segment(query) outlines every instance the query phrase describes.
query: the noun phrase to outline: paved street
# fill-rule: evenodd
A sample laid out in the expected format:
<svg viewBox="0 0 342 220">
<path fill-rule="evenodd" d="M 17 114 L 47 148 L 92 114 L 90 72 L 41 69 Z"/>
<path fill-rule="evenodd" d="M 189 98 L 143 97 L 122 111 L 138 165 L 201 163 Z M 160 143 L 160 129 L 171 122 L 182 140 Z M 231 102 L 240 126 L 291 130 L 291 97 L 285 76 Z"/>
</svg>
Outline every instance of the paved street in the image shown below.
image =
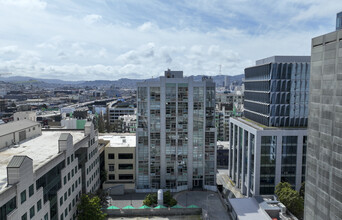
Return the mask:
<svg viewBox="0 0 342 220">
<path fill-rule="evenodd" d="M 233 193 L 236 199 L 237 198 L 244 198 L 245 196 L 241 194 L 241 192 L 234 186 L 233 186 L 229 180 L 228 174 L 228 170 L 224 169 L 218 169 L 217 178 L 217 182 L 223 185 L 223 187 L 227 189 Z M 232 197 L 231 195 L 230 197 Z"/>
</svg>

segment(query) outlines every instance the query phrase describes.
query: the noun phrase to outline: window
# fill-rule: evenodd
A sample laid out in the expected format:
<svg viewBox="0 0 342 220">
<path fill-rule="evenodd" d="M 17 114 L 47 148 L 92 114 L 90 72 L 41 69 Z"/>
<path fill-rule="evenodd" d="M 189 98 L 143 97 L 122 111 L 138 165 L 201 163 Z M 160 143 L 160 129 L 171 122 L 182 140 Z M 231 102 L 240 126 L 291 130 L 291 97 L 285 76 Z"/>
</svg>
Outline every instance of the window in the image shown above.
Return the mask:
<svg viewBox="0 0 342 220">
<path fill-rule="evenodd" d="M 133 169 L 133 164 L 119 164 L 119 169 L 123 169 L 126 170 L 129 169 L 127 170 Z"/>
<path fill-rule="evenodd" d="M 42 207 L 42 204 L 40 199 L 37 203 L 37 212 L 39 212 Z"/>
<path fill-rule="evenodd" d="M 34 185 L 32 184 L 29 188 L 29 197 L 31 197 L 34 193 Z"/>
<path fill-rule="evenodd" d="M 64 218 L 63 214 L 61 214 L 60 219 L 60 220 L 64 220 Z"/>
<path fill-rule="evenodd" d="M 77 165 L 75 168 L 75 173 L 77 173 Z"/>
<path fill-rule="evenodd" d="M 72 170 L 72 173 L 71 171 L 72 174 L 72 178 L 74 175 L 74 170 Z"/>
<path fill-rule="evenodd" d="M 129 180 L 133 179 L 133 174 L 119 174 L 119 179 L 122 180 Z"/>
<path fill-rule="evenodd" d="M 108 177 L 109 180 L 115 180 L 115 175 L 113 174 L 109 174 Z"/>
<path fill-rule="evenodd" d="M 63 195 L 60 199 L 60 206 L 62 206 L 63 202 Z"/>
<path fill-rule="evenodd" d="M 30 219 L 32 219 L 34 217 L 35 213 L 35 208 L 33 205 L 30 209 Z"/>
<path fill-rule="evenodd" d="M 23 204 L 26 200 L 26 191 L 25 189 L 22 193 L 21 191 L 21 204 Z"/>
<path fill-rule="evenodd" d="M 68 182 L 70 179 L 70 171 L 68 174 Z"/>
<path fill-rule="evenodd" d="M 67 157 L 67 165 L 71 164 L 70 163 L 70 157 Z"/>
<path fill-rule="evenodd" d="M 44 215 L 44 220 L 48 220 L 48 213 Z"/>
<path fill-rule="evenodd" d="M 27 214 L 26 212 L 23 216 L 22 214 L 21 220 L 27 220 Z"/>
<path fill-rule="evenodd" d="M 71 192 L 71 188 L 69 188 L 68 191 L 68 196 L 70 196 Z"/>
<path fill-rule="evenodd" d="M 118 158 L 119 156 L 119 159 L 133 159 L 133 154 L 129 153 L 121 153 L 123 154 L 119 154 Z"/>
<path fill-rule="evenodd" d="M 115 159 L 115 157 L 113 153 L 109 153 L 111 154 L 108 154 L 108 159 Z"/>
<path fill-rule="evenodd" d="M 65 213 L 65 218 L 68 214 L 68 211 L 66 207 L 65 211 L 64 215 Z"/>
<path fill-rule="evenodd" d="M 114 164 L 109 164 L 109 171 L 114 171 Z"/>
<path fill-rule="evenodd" d="M 69 205 L 69 211 L 71 211 L 71 202 Z"/>
<path fill-rule="evenodd" d="M 64 185 L 65 185 L 67 181 L 66 176 L 64 176 Z"/>
<path fill-rule="evenodd" d="M 64 197 L 64 201 L 66 201 L 67 197 L 67 192 L 65 192 Z"/>
<path fill-rule="evenodd" d="M 74 159 L 74 155 L 72 153 L 71 157 L 71 161 L 72 163 Z"/>
</svg>

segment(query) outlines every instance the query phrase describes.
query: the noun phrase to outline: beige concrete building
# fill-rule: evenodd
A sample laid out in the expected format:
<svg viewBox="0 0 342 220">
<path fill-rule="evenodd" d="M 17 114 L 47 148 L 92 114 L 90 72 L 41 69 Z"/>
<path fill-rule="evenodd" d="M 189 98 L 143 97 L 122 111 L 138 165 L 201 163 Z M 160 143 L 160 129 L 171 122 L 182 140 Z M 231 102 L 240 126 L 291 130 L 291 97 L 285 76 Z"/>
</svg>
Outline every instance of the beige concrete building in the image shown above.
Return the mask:
<svg viewBox="0 0 342 220">
<path fill-rule="evenodd" d="M 26 120 L 37 121 L 36 112 L 34 111 L 21 111 L 19 112 L 15 112 L 13 116 L 14 121 L 18 121 L 28 119 Z"/>
<path fill-rule="evenodd" d="M 8 147 L 12 145 L 15 145 L 20 143 L 21 142 L 40 135 L 42 134 L 40 124 L 36 122 L 29 120 L 25 119 L 19 121 L 11 122 L 4 124 L 0 125 L 0 149 Z"/>
<path fill-rule="evenodd" d="M 110 135 L 103 136 L 99 136 L 100 142 L 106 142 L 105 153 L 104 157 L 105 161 L 105 169 L 107 173 L 107 179 L 103 186 L 105 190 L 111 188 L 115 189 L 116 193 L 121 194 L 125 191 L 133 191 L 135 188 L 135 179 L 136 181 L 135 172 L 135 159 L 136 139 L 135 135 L 126 133 L 122 134 L 115 133 Z"/>
</svg>

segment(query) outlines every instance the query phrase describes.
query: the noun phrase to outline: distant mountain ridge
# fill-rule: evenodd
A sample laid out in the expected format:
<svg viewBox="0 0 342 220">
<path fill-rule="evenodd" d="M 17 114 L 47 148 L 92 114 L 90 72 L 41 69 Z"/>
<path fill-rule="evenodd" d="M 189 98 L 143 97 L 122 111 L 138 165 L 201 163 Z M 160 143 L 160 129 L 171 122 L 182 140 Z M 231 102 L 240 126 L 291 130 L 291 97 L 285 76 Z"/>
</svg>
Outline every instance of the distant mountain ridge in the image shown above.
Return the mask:
<svg viewBox="0 0 342 220">
<path fill-rule="evenodd" d="M 0 81 L 8 82 L 13 83 L 17 83 L 19 84 L 24 83 L 26 84 L 31 82 L 35 84 L 40 83 L 46 83 L 50 85 L 50 86 L 54 85 L 58 86 L 59 85 L 78 86 L 82 87 L 87 86 L 109 86 L 113 85 L 117 87 L 126 88 L 135 88 L 137 82 L 141 82 L 146 80 L 151 81 L 158 80 L 158 78 L 138 79 L 134 79 L 122 78 L 118 80 L 104 80 L 82 81 L 66 81 L 58 79 L 46 79 L 30 77 L 22 76 L 12 76 L 10 77 L 0 77 Z M 217 75 L 213 76 L 210 76 L 213 80 L 218 86 L 222 86 L 226 75 Z M 241 75 L 229 76 L 229 81 L 232 82 L 236 81 L 237 84 L 241 84 L 244 74 L 239 74 Z M 197 75 L 193 76 L 195 81 L 200 81 L 204 75 Z"/>
</svg>

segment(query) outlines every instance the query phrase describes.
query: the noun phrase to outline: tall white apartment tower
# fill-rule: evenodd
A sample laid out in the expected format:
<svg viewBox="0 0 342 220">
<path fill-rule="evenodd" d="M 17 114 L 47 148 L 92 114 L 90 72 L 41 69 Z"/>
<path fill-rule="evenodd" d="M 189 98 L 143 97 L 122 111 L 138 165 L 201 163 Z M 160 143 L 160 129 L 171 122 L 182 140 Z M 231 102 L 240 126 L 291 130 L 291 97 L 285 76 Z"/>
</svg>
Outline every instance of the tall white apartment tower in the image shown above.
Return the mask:
<svg viewBox="0 0 342 220">
<path fill-rule="evenodd" d="M 196 188 L 216 190 L 216 140 L 215 117 L 215 84 L 212 79 L 205 77 L 200 81 L 194 81 L 192 77 L 183 77 L 183 71 L 173 71 L 167 70 L 164 77 L 160 77 L 159 81 L 147 81 L 138 83 L 137 102 L 137 116 L 138 126 L 136 134 L 137 135 L 136 162 L 137 167 L 136 172 L 136 192 L 147 192 L 156 190 L 161 188 L 170 190 L 174 192 Z"/>
</svg>

